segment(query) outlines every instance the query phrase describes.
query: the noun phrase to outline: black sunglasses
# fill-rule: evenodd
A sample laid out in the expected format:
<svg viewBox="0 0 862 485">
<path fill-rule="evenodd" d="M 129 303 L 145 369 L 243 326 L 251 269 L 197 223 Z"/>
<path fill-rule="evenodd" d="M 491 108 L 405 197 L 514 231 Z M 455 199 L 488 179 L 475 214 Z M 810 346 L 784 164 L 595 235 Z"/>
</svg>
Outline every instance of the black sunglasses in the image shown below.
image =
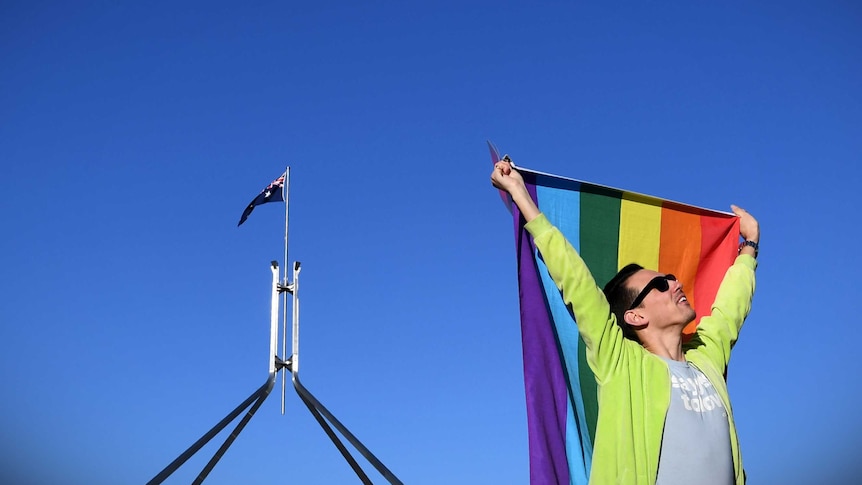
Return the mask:
<svg viewBox="0 0 862 485">
<path fill-rule="evenodd" d="M 662 276 L 658 276 L 652 279 L 641 291 L 630 306 L 628 310 L 631 310 L 639 306 L 647 295 L 652 289 L 656 289 L 661 292 L 666 292 L 669 288 L 669 281 L 676 281 L 677 278 L 673 274 L 669 274 Z"/>
</svg>

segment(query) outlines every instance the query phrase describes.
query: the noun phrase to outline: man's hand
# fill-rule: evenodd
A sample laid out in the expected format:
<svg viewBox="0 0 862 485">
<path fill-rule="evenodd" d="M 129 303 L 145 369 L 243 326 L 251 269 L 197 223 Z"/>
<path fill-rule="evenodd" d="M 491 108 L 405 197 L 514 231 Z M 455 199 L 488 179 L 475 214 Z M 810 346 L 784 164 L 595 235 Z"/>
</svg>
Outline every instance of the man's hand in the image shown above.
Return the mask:
<svg viewBox="0 0 862 485">
<path fill-rule="evenodd" d="M 510 194 L 513 201 L 518 207 L 527 222 L 538 216 L 540 212 L 530 196 L 525 186 L 522 176 L 512 166 L 508 161 L 500 160 L 495 165 L 491 175 L 491 181 L 493 186 Z"/>
<path fill-rule="evenodd" d="M 743 209 L 735 205 L 731 205 L 732 210 L 740 219 L 740 235 L 746 240 L 752 241 L 758 243 L 760 234 L 758 221 L 753 216 Z"/>
<path fill-rule="evenodd" d="M 507 192 L 511 195 L 514 192 L 522 189 L 526 190 L 522 176 L 517 172 L 507 160 L 500 160 L 495 164 L 494 169 L 491 175 L 491 181 L 493 186 L 499 189 Z"/>
</svg>

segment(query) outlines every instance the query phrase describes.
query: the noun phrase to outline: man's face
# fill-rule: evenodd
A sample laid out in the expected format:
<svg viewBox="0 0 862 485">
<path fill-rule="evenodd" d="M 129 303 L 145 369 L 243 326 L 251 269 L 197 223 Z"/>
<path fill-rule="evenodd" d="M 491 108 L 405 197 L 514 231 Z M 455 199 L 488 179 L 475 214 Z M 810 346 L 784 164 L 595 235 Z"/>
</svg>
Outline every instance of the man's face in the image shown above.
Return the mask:
<svg viewBox="0 0 862 485">
<path fill-rule="evenodd" d="M 635 311 L 641 312 L 655 328 L 665 328 L 671 326 L 683 326 L 695 319 L 695 309 L 690 305 L 680 282 L 675 280 L 666 280 L 669 288 L 665 291 L 660 291 L 660 288 L 653 288 L 645 296 L 640 306 Z M 655 278 L 665 276 L 664 274 L 649 270 L 643 269 L 632 275 L 625 284 L 639 293 Z"/>
</svg>

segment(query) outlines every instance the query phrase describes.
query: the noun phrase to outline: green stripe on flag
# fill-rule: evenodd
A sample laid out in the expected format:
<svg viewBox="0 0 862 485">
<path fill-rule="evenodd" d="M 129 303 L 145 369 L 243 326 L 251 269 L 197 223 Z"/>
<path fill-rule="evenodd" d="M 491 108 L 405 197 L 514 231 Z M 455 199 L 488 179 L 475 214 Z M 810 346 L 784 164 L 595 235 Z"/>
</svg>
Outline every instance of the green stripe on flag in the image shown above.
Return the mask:
<svg viewBox="0 0 862 485">
<path fill-rule="evenodd" d="M 593 193 L 582 191 L 580 203 L 580 253 L 600 288 L 615 275 L 618 269 L 617 252 L 618 254 L 621 194 L 608 191 L 597 191 Z M 597 387 L 594 376 L 586 360 L 585 345 L 581 342 L 578 353 L 579 367 L 579 378 L 583 395 L 585 413 L 591 441 L 595 441 L 595 429 L 598 414 Z"/>
</svg>

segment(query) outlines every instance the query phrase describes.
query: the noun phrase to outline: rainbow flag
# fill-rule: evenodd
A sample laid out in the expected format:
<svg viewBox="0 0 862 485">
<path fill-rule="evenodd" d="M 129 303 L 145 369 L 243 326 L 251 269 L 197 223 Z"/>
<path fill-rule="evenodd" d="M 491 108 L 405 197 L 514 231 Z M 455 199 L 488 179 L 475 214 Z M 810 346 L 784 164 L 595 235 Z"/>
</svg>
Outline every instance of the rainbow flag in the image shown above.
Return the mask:
<svg viewBox="0 0 862 485">
<path fill-rule="evenodd" d="M 674 273 L 683 284 L 698 316 L 708 315 L 722 277 L 737 255 L 739 232 L 738 218 L 731 214 L 694 207 L 657 198 L 518 168 L 530 193 L 542 212 L 566 237 L 586 262 L 600 288 L 621 268 L 632 261 L 664 273 Z M 531 484 L 588 484 L 598 410 L 596 381 L 586 362 L 584 344 L 577 333 L 577 323 L 565 305 L 536 250 L 516 207 L 512 206 L 516 237 L 524 367 L 527 405 Z M 690 336 L 697 325 L 697 319 L 683 331 Z"/>
</svg>

